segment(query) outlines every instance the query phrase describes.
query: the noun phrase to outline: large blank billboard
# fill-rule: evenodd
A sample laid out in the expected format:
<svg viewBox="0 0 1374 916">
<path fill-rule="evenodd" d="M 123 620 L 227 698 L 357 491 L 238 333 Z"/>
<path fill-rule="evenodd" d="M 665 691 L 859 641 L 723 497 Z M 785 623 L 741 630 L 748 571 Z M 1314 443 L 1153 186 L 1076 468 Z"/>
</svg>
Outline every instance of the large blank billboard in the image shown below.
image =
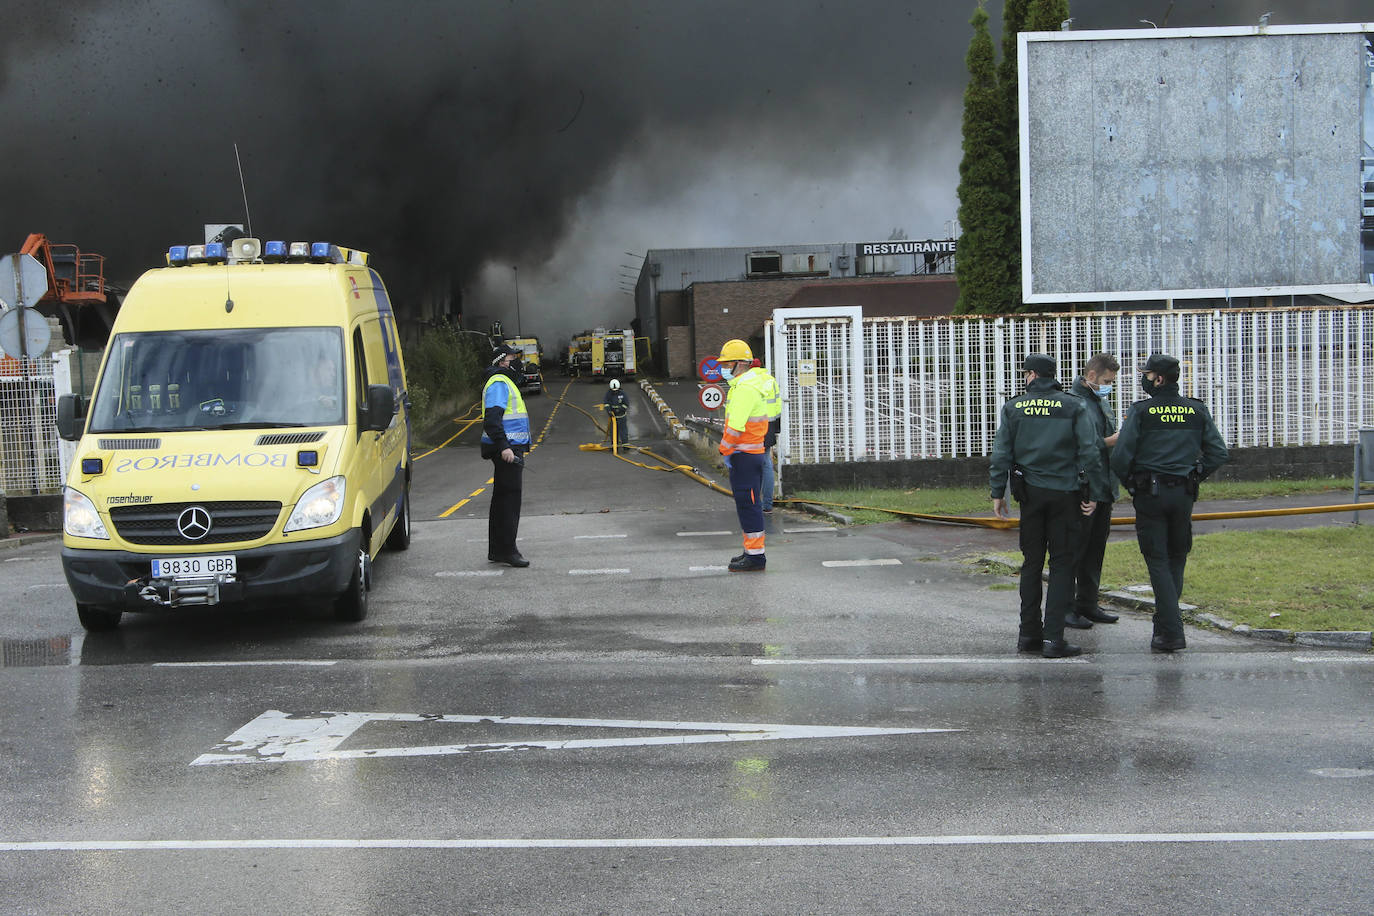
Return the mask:
<svg viewBox="0 0 1374 916">
<path fill-rule="evenodd" d="M 1366 182 L 1374 178 L 1374 132 L 1366 129 L 1374 83 L 1370 24 L 1347 25 L 1033 33 L 1019 35 L 1023 300 L 1033 303 L 1253 296 L 1322 293 L 1346 297 L 1374 296 L 1370 273 L 1374 220 L 1363 233 Z"/>
</svg>

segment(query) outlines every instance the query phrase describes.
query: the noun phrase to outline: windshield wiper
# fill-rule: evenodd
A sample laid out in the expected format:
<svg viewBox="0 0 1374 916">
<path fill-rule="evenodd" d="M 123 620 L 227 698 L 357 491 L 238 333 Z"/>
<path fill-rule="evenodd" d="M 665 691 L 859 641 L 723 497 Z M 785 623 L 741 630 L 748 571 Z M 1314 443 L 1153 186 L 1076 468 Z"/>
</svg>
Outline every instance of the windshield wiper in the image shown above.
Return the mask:
<svg viewBox="0 0 1374 916">
<path fill-rule="evenodd" d="M 227 423 L 211 427 L 211 429 L 243 429 L 266 428 L 298 428 L 313 425 L 296 422 L 258 421 L 242 421 L 238 422 Z M 312 424 L 316 425 L 329 425 L 327 424 Z"/>
</svg>

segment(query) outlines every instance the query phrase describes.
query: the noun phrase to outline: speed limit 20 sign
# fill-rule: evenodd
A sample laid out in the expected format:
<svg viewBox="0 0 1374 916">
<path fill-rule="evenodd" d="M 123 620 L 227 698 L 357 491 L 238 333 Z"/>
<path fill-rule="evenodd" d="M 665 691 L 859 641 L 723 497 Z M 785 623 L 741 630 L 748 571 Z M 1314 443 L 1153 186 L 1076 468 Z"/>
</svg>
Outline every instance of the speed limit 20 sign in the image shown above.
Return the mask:
<svg viewBox="0 0 1374 916">
<path fill-rule="evenodd" d="M 723 387 L 716 385 L 703 385 L 699 391 L 699 402 L 705 409 L 712 410 L 718 409 L 723 405 L 725 398 L 725 393 Z"/>
</svg>

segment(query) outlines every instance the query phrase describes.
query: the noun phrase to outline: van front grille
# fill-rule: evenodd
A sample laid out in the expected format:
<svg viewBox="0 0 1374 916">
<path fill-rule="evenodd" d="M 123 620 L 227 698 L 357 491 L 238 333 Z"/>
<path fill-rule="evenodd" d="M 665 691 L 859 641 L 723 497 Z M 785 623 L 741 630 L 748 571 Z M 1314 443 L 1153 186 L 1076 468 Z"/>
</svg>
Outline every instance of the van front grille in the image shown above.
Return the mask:
<svg viewBox="0 0 1374 916">
<path fill-rule="evenodd" d="M 118 535 L 127 542 L 140 545 L 188 546 L 256 540 L 265 536 L 274 528 L 281 511 L 281 503 L 274 501 L 226 501 L 222 502 L 187 502 L 114 507 L 108 510 Z M 209 533 L 200 538 L 187 538 L 178 526 L 185 511 L 197 507 L 209 514 Z M 184 520 L 194 522 L 192 515 Z"/>
</svg>

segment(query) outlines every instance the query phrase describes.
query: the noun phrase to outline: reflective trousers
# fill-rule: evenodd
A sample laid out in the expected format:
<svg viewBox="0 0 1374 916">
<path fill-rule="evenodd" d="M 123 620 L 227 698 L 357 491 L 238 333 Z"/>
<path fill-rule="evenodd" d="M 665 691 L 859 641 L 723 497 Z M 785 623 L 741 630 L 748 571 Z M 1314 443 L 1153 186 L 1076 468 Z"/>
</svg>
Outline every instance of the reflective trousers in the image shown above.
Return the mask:
<svg viewBox="0 0 1374 916">
<path fill-rule="evenodd" d="M 743 545 L 746 554 L 757 555 L 764 554 L 764 523 L 761 500 L 761 490 L 765 455 L 737 452 L 729 456 L 730 469 L 729 475 L 739 520 L 743 533 Z"/>
<path fill-rule="evenodd" d="M 1138 489 L 1133 501 L 1135 507 L 1137 540 L 1148 570 L 1155 603 L 1153 635 L 1172 639 L 1185 638 L 1179 603 L 1187 558 L 1192 546 L 1191 516 L 1194 502 L 1184 485 L 1169 486 L 1161 481 L 1155 496 L 1148 485 Z"/>
<path fill-rule="evenodd" d="M 1074 590 L 1074 558 L 1078 540 L 1079 496 L 1077 491 L 1059 491 L 1028 485 L 1026 497 L 1020 504 L 1020 547 L 1024 558 L 1020 578 L 1020 636 L 1055 641 L 1063 639 L 1065 616 L 1072 606 Z M 1048 591 L 1042 590 L 1042 572 L 1047 554 L 1049 561 Z M 1042 593 L 1044 598 L 1043 622 L 1041 611 Z"/>
</svg>

